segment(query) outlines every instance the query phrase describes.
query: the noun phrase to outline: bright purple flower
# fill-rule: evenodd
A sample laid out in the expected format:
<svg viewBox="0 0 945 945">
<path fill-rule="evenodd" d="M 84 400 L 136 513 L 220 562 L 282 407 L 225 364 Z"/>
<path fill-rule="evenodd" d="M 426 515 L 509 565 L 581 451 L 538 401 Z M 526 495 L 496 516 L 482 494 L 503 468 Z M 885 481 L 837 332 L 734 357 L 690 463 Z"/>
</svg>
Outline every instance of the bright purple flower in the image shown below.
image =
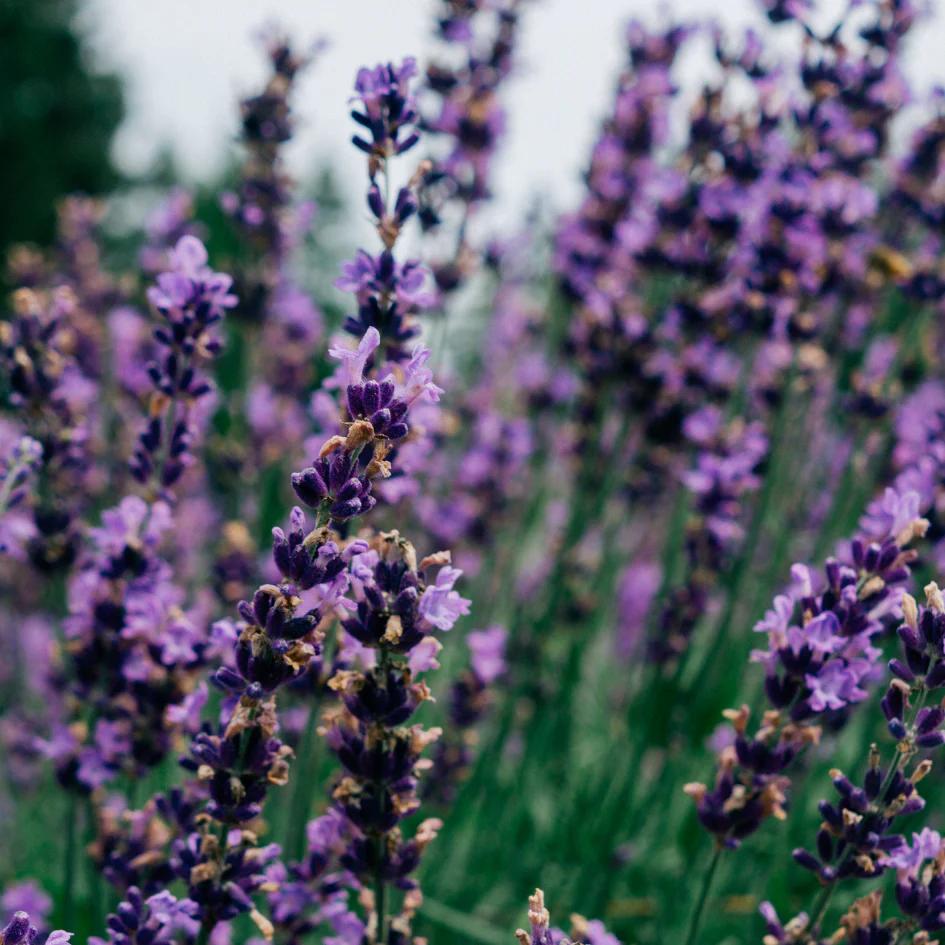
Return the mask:
<svg viewBox="0 0 945 945">
<path fill-rule="evenodd" d="M 471 602 L 461 597 L 453 588 L 462 573 L 459 569 L 444 566 L 437 575 L 435 584 L 426 588 L 420 597 L 418 608 L 420 617 L 428 624 L 442 631 L 449 631 L 459 618 L 469 613 Z"/>
<path fill-rule="evenodd" d="M 411 79 L 417 75 L 416 60 L 408 56 L 397 67 L 392 63 L 378 65 L 372 68 L 363 68 L 358 71 L 355 84 L 355 95 L 352 100 L 360 103 L 363 111 L 352 110 L 351 115 L 371 136 L 369 140 L 357 135 L 352 139 L 356 147 L 375 158 L 384 159 L 410 150 L 419 140 L 419 134 L 408 129 L 417 121 L 417 111 L 409 85 Z M 399 137 L 406 130 L 406 138 Z"/>
<path fill-rule="evenodd" d="M 338 345 L 329 348 L 329 355 L 342 363 L 343 369 L 341 380 L 343 387 L 361 384 L 366 364 L 380 344 L 381 339 L 378 330 L 372 326 L 365 331 L 355 350 Z"/>
<path fill-rule="evenodd" d="M 37 945 L 38 930 L 31 922 L 29 914 L 24 911 L 16 911 L 5 927 L 0 930 L 0 944 L 5 945 Z M 58 930 L 51 931 L 45 941 L 45 945 L 67 945 L 74 933 Z"/>
<path fill-rule="evenodd" d="M 467 635 L 466 640 L 471 656 L 471 670 L 483 684 L 488 686 L 505 673 L 507 667 L 505 655 L 508 634 L 504 627 L 493 626 L 483 630 L 472 631 Z"/>
</svg>

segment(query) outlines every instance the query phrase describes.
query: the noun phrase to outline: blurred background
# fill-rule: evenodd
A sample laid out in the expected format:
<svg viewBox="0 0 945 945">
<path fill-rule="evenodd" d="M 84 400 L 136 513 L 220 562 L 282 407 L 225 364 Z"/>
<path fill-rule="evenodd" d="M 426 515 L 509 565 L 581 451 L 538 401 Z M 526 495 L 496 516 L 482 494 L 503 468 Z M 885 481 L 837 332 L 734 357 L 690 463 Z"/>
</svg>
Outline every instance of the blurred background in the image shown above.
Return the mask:
<svg viewBox="0 0 945 945">
<path fill-rule="evenodd" d="M 16 182 L 0 210 L 0 242 L 48 239 L 53 225 L 52 197 L 77 190 L 100 193 L 121 179 L 132 182 L 164 179 L 212 190 L 234 160 L 239 98 L 258 85 L 266 66 L 257 41 L 261 28 L 277 23 L 298 42 L 325 40 L 318 65 L 303 76 L 296 100 L 297 133 L 288 150 L 289 167 L 305 187 L 330 167 L 342 198 L 359 192 L 361 165 L 347 159 L 350 128 L 347 106 L 352 78 L 360 64 L 412 54 L 421 58 L 431 49 L 431 5 L 422 1 L 357 0 L 316 3 L 309 0 L 165 0 L 153 4 L 121 0 L 1 0 L 0 5 L 0 88 L 0 148 L 6 179 Z M 756 28 L 776 50 L 800 41 L 797 32 L 773 30 L 754 0 L 684 0 L 656 5 L 628 0 L 598 0 L 575 7 L 573 0 L 534 0 L 526 14 L 518 74 L 506 91 L 510 124 L 497 162 L 492 221 L 512 227 L 539 192 L 559 210 L 573 204 L 580 195 L 580 176 L 621 63 L 623 25 L 631 15 L 656 25 L 671 16 L 715 21 L 731 29 Z M 945 8 L 941 3 L 912 39 L 904 69 L 918 94 L 945 80 L 939 60 Z M 707 43 L 695 45 L 679 61 L 676 73 L 691 96 L 716 68 Z M 832 23 L 844 5 L 837 0 L 819 3 L 817 17 Z M 908 113 L 900 118 L 900 135 L 911 125 Z"/>
</svg>

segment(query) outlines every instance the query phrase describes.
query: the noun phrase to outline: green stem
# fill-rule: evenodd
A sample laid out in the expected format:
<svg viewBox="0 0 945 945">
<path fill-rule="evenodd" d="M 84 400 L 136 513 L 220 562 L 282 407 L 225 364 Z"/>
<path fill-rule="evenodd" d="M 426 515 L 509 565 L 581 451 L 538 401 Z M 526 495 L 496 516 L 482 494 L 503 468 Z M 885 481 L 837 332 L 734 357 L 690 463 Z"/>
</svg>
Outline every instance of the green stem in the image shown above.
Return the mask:
<svg viewBox="0 0 945 945">
<path fill-rule="evenodd" d="M 386 883 L 383 877 L 381 867 L 384 839 L 382 835 L 377 838 L 378 849 L 377 856 L 378 864 L 375 872 L 374 883 L 374 901 L 376 922 L 375 927 L 375 941 L 378 945 L 382 945 L 386 940 L 385 932 L 386 912 Z"/>
<path fill-rule="evenodd" d="M 695 945 L 700 928 L 703 915 L 708 898 L 721 858 L 723 847 L 717 846 L 714 852 L 708 868 L 704 876 L 699 896 L 691 917 L 684 945 Z"/>
<path fill-rule="evenodd" d="M 811 932 L 815 934 L 819 928 L 836 888 L 836 880 L 823 887 L 819 894 L 812 910 Z"/>
<path fill-rule="evenodd" d="M 74 926 L 74 895 L 77 842 L 77 826 L 78 808 L 76 796 L 70 796 L 66 808 L 66 817 L 64 827 L 65 844 L 64 849 L 62 893 L 61 907 L 62 919 L 62 925 L 68 929 Z"/>
<path fill-rule="evenodd" d="M 316 727 L 315 723 L 316 707 L 313 704 L 299 747 L 294 776 L 294 787 L 290 804 L 290 812 L 286 830 L 286 849 L 292 859 L 299 860 L 303 854 L 306 836 L 305 825 L 308 819 L 311 807 L 312 787 L 317 759 L 316 748 L 319 740 L 315 736 Z"/>
<path fill-rule="evenodd" d="M 386 916 L 386 898 L 387 892 L 385 879 L 383 875 L 383 867 L 385 851 L 385 833 L 378 833 L 375 839 L 375 869 L 373 885 L 375 921 L 375 945 L 382 945 L 386 940 L 385 930 Z M 377 671 L 382 684 L 386 686 L 387 671 L 390 661 L 390 654 L 387 648 L 382 645 L 377 652 Z M 380 793 L 384 788 L 382 782 L 376 782 L 376 790 Z"/>
<path fill-rule="evenodd" d="M 105 891 L 102 880 L 102 875 L 92 857 L 86 854 L 83 858 L 86 867 L 90 908 L 89 910 L 95 922 L 104 925 L 106 911 L 107 911 Z M 94 843 L 97 834 L 96 815 L 94 803 L 90 795 L 86 800 L 86 816 L 85 833 L 88 845 Z"/>
</svg>

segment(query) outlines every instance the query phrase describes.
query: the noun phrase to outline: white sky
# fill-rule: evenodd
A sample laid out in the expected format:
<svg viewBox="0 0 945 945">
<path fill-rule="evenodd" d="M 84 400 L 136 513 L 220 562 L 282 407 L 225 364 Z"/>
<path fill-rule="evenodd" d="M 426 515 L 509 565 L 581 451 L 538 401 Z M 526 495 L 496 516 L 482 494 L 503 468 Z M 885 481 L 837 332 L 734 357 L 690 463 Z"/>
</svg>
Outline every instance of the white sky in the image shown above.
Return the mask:
<svg viewBox="0 0 945 945">
<path fill-rule="evenodd" d="M 118 161 L 129 170 L 143 170 L 163 144 L 171 144 L 188 179 L 207 178 L 220 166 L 236 131 L 237 99 L 257 87 L 264 72 L 263 56 L 252 39 L 261 25 L 277 21 L 301 42 L 323 35 L 331 44 L 302 82 L 295 103 L 299 131 L 290 151 L 291 170 L 300 177 L 331 158 L 349 195 L 360 193 L 364 169 L 347 144 L 352 131 L 347 102 L 355 71 L 361 65 L 413 54 L 422 60 L 430 47 L 431 2 L 414 0 L 85 0 L 84 18 L 99 61 L 125 75 L 129 114 L 116 145 Z M 523 22 L 518 74 L 508 87 L 509 128 L 497 174 L 496 195 L 510 214 L 523 207 L 536 192 L 550 196 L 556 206 L 566 206 L 579 194 L 579 177 L 600 119 L 609 104 L 613 80 L 622 63 L 623 25 L 633 15 L 654 19 L 652 0 L 531 0 Z M 914 32 L 906 65 L 909 76 L 922 88 L 945 81 L 945 0 L 931 0 L 935 15 Z M 767 28 L 753 0 L 678 0 L 661 5 L 690 20 L 718 16 L 732 28 L 750 25 Z M 703 60 L 685 63 L 684 80 L 698 86 Z M 819 0 L 827 15 L 841 8 L 841 0 Z M 788 41 L 782 27 L 778 41 Z"/>
</svg>

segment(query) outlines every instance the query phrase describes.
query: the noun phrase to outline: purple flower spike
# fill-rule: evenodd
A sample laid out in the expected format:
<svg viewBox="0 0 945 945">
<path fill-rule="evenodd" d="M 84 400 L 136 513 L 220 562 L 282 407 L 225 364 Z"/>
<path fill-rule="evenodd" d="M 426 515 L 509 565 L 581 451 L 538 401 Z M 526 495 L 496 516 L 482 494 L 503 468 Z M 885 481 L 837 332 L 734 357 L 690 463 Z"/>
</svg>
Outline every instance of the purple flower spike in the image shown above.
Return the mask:
<svg viewBox="0 0 945 945">
<path fill-rule="evenodd" d="M 354 145 L 375 159 L 384 159 L 410 150 L 419 140 L 419 135 L 410 128 L 416 123 L 418 115 L 409 84 L 417 74 L 416 60 L 409 56 L 396 66 L 391 63 L 360 69 L 356 77 L 354 101 L 361 105 L 362 111 L 352 110 L 351 116 L 370 135 L 370 139 L 357 135 L 352 138 Z"/>
<path fill-rule="evenodd" d="M 237 304 L 237 297 L 230 291 L 232 278 L 209 269 L 206 249 L 195 236 L 184 235 L 170 254 L 170 269 L 157 277 L 157 284 L 148 290 L 149 301 L 164 321 L 153 333 L 160 350 L 157 359 L 149 365 L 148 372 L 154 388 L 157 411 L 153 411 L 142 433 L 130 465 L 133 476 L 141 483 L 150 483 L 158 493 L 164 493 L 177 483 L 190 463 L 194 437 L 190 417 L 196 402 L 211 393 L 212 383 L 199 369 L 221 351 L 222 344 L 214 326 L 223 318 L 224 312 Z"/>
<path fill-rule="evenodd" d="M 0 945 L 37 945 L 38 931 L 31 923 L 30 915 L 24 911 L 16 911 L 6 926 L 0 929 Z M 54 929 L 45 940 L 45 945 L 68 945 L 74 933 Z"/>
<path fill-rule="evenodd" d="M 768 650 L 752 653 L 752 660 L 762 664 L 766 673 L 765 692 L 778 721 L 773 731 L 764 722 L 754 737 L 748 732 L 749 708 L 725 712 L 735 731 L 734 745 L 723 748 L 714 787 L 696 783 L 686 786 L 686 792 L 694 799 L 701 823 L 724 845 L 740 842 L 770 816 L 784 817 L 790 780 L 785 771 L 802 750 L 819 739 L 821 721 L 867 698 L 867 685 L 876 678 L 881 651 L 871 641 L 884 630 L 902 602 L 908 627 L 918 628 L 918 616 L 908 617 L 908 595 L 902 594 L 916 553 L 907 546 L 925 533 L 929 523 L 919 517 L 916 495 L 906 493 L 887 498 L 909 513 L 904 517 L 890 516 L 882 533 L 873 533 L 869 541 L 861 533 L 850 542 L 841 557 L 828 559 L 819 581 L 805 566 L 795 565 L 790 593 L 776 597 L 773 607 L 754 628 L 768 637 Z M 896 680 L 882 705 L 891 729 L 899 730 L 903 701 L 896 687 L 910 684 Z M 806 852 L 799 861 L 813 869 L 830 869 L 831 856 L 823 857 L 816 864 Z M 937 632 L 938 620 L 931 614 L 921 618 L 933 638 Z M 838 787 L 847 799 L 854 796 L 852 784 L 843 780 Z M 872 529 L 874 518 L 866 516 L 860 529 Z M 908 799 L 912 791 L 896 782 Z M 857 842 L 870 843 L 865 833 Z M 922 663 L 923 671 L 931 669 L 931 663 Z M 845 860 L 842 869 L 855 869 Z"/>
</svg>

